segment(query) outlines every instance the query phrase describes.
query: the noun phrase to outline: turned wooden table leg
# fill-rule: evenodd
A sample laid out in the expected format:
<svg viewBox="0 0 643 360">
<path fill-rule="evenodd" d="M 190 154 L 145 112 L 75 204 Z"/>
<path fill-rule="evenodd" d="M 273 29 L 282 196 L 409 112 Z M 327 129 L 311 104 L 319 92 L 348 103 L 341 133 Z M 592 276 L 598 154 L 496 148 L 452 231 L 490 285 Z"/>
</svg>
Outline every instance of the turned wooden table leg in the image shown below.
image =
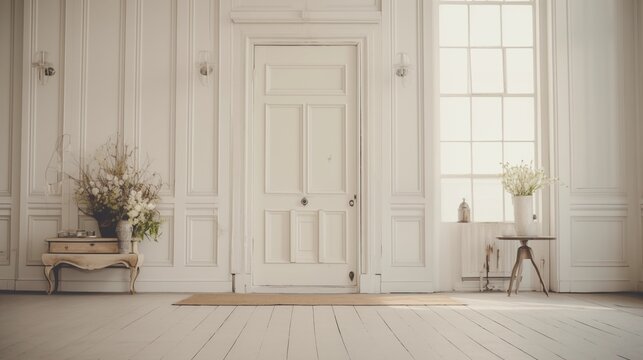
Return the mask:
<svg viewBox="0 0 643 360">
<path fill-rule="evenodd" d="M 520 266 L 521 262 L 521 255 L 520 250 L 519 248 L 517 253 L 516 260 L 516 261 L 513 267 L 510 279 L 508 290 L 507 289 L 508 296 L 511 296 L 511 292 L 514 281 L 514 279 L 517 273 L 518 267 Z"/>
<path fill-rule="evenodd" d="M 530 255 L 530 259 L 534 267 L 539 279 L 542 286 L 544 293 L 545 291 L 546 296 L 548 296 L 548 292 L 540 273 L 536 263 L 535 262 L 533 258 L 533 252 L 530 247 L 529 249 Z"/>
<path fill-rule="evenodd" d="M 46 265 L 44 268 L 44 274 L 48 282 L 48 285 L 47 294 L 51 294 L 55 290 L 52 277 L 52 269 L 55 267 L 51 265 Z"/>
<path fill-rule="evenodd" d="M 518 270 L 516 276 L 515 294 L 517 295 L 519 290 L 520 285 L 522 278 L 523 262 L 522 260 L 524 259 L 520 259 L 519 262 L 518 266 Z"/>
</svg>

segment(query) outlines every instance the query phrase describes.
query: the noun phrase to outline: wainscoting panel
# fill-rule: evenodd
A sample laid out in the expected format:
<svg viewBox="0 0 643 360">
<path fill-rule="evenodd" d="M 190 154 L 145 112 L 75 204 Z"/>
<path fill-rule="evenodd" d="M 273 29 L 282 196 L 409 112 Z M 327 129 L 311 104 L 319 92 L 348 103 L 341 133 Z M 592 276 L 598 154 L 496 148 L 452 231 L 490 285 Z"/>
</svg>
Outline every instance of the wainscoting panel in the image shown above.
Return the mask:
<svg viewBox="0 0 643 360">
<path fill-rule="evenodd" d="M 124 37 L 125 25 L 125 0 L 106 0 L 96 1 L 84 0 L 84 11 L 82 60 L 81 125 L 81 157 L 92 157 L 96 149 L 110 138 L 116 142 L 119 131 L 123 131 L 123 106 L 125 41 Z"/>
<path fill-rule="evenodd" d="M 175 175 L 176 101 L 176 37 L 177 11 L 176 0 L 140 0 L 137 47 L 137 80 L 136 92 L 135 139 L 140 160 L 150 159 L 154 171 L 160 175 L 164 183 L 162 195 L 167 196 L 174 196 Z"/>
<path fill-rule="evenodd" d="M 12 163 L 13 155 L 12 148 L 13 138 L 12 134 L 13 124 L 13 81 L 14 75 L 13 58 L 14 54 L 13 47 L 14 42 L 13 35 L 14 31 L 13 8 L 15 1 L 4 1 L 0 3 L 0 196 L 11 196 Z"/>
<path fill-rule="evenodd" d="M 570 103 L 571 109 L 570 126 L 573 131 L 570 141 L 571 184 L 572 192 L 594 192 L 623 193 L 625 184 L 625 159 L 626 143 L 622 141 L 626 131 L 627 112 L 622 112 L 624 98 L 633 88 L 626 78 L 631 77 L 631 73 L 625 70 L 633 66 L 628 61 L 629 54 L 623 47 L 633 46 L 632 29 L 623 26 L 621 2 L 570 0 L 569 5 L 569 42 L 573 44 L 570 48 Z M 605 34 L 621 39 L 621 41 L 603 41 Z"/>
<path fill-rule="evenodd" d="M 30 69 L 29 94 L 27 113 L 23 114 L 29 125 L 27 138 L 22 138 L 29 143 L 29 151 L 28 158 L 29 164 L 28 168 L 29 176 L 28 188 L 30 196 L 44 196 L 47 192 L 45 177 L 47 166 L 62 130 L 63 122 L 63 91 L 64 47 L 64 26 L 65 2 L 61 0 L 35 2 L 31 17 L 32 21 L 39 21 L 29 29 L 33 38 L 33 42 L 24 42 L 30 50 L 30 58 L 24 60 L 31 64 L 40 60 L 39 51 L 46 51 L 46 59 L 58 73 L 53 76 L 44 77 L 45 85 L 40 83 L 36 69 Z M 50 195 L 60 195 L 58 192 Z"/>
<path fill-rule="evenodd" d="M 218 0 L 191 0 L 189 11 L 190 22 L 188 46 L 188 63 L 191 68 L 188 80 L 188 94 L 189 98 L 187 119 L 188 123 L 188 168 L 187 195 L 196 197 L 203 196 L 216 196 L 218 192 L 219 142 L 219 122 L 217 117 L 218 107 L 217 92 L 219 68 L 217 63 L 218 55 L 218 22 L 216 17 L 218 5 Z M 200 68 L 203 61 L 207 61 L 212 68 L 213 73 L 206 77 L 200 75 Z"/>
<path fill-rule="evenodd" d="M 571 221 L 572 257 L 572 266 L 577 267 L 621 267 L 628 266 L 627 253 L 627 218 L 623 216 L 609 217 L 585 216 L 586 217 L 572 216 Z"/>
<path fill-rule="evenodd" d="M 162 222 L 158 241 L 154 241 L 150 239 L 143 239 L 139 245 L 139 250 L 145 257 L 145 266 L 164 267 L 172 267 L 174 264 L 174 249 L 175 245 L 174 240 L 174 225 L 175 219 L 173 209 L 169 208 L 160 210 Z"/>
<path fill-rule="evenodd" d="M 422 81 L 423 77 L 423 59 L 424 53 L 422 24 L 420 17 L 424 1 L 392 1 L 392 46 L 391 61 L 394 65 L 402 63 L 402 55 L 406 56 L 406 61 L 414 65 L 405 77 L 394 76 L 392 80 L 392 111 L 391 126 L 392 196 L 423 196 L 424 184 L 424 130 L 423 91 Z"/>
<path fill-rule="evenodd" d="M 637 162 L 636 117 L 636 84 L 633 76 L 636 72 L 636 2 L 627 0 L 615 2 L 606 2 L 598 0 L 563 0 L 553 4 L 554 89 L 556 96 L 554 109 L 557 175 L 564 185 L 555 188 L 558 192 L 557 220 L 559 240 L 555 243 L 558 251 L 556 270 L 558 282 L 553 284 L 556 291 L 626 291 L 635 289 L 634 274 L 638 274 L 641 261 L 630 249 L 641 249 L 638 204 L 637 168 L 630 165 Z"/>
<path fill-rule="evenodd" d="M 41 254 L 47 250 L 45 239 L 56 235 L 56 233 L 62 229 L 62 215 L 59 209 L 34 208 L 30 209 L 27 221 L 28 227 L 27 236 L 29 240 L 27 247 L 27 265 L 42 266 Z"/>
<path fill-rule="evenodd" d="M 0 209 L 0 265 L 9 265 L 11 252 L 10 253 L 11 245 L 11 219 L 10 210 L 6 209 Z"/>
<path fill-rule="evenodd" d="M 187 266 L 218 266 L 218 230 L 217 213 L 215 209 L 200 209 L 198 210 L 188 210 L 186 218 L 186 245 L 187 253 L 185 262 Z"/>
</svg>

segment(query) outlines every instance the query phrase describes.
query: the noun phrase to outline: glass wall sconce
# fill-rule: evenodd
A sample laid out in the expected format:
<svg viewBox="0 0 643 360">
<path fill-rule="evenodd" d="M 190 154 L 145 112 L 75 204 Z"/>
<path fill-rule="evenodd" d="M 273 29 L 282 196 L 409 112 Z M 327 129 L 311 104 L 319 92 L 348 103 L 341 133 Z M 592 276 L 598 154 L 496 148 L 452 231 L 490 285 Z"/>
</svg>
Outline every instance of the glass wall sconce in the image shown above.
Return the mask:
<svg viewBox="0 0 643 360">
<path fill-rule="evenodd" d="M 209 78 L 211 74 L 213 74 L 214 70 L 213 63 L 211 63 L 211 55 L 209 51 L 199 51 L 199 62 L 198 66 L 199 72 L 199 77 L 201 82 L 204 86 L 208 86 L 209 82 Z"/>
<path fill-rule="evenodd" d="M 399 53 L 399 57 L 400 61 L 395 66 L 395 74 L 399 77 L 403 78 L 407 76 L 411 67 L 409 61 L 408 55 L 405 53 Z"/>
<path fill-rule="evenodd" d="M 38 80 L 41 85 L 46 85 L 48 78 L 55 75 L 56 71 L 51 63 L 47 61 L 47 51 L 40 51 L 36 53 L 37 62 L 32 63 L 32 67 L 36 69 L 38 76 Z"/>
</svg>

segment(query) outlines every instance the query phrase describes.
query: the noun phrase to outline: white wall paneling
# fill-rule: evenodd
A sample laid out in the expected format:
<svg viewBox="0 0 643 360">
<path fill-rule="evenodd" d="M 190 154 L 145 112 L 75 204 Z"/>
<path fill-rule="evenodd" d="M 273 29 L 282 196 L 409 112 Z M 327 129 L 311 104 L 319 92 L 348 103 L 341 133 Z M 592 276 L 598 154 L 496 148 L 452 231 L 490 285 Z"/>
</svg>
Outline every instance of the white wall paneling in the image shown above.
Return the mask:
<svg viewBox="0 0 643 360">
<path fill-rule="evenodd" d="M 0 118 L 0 274 L 1 282 L 11 289 L 14 285 L 17 259 L 17 252 L 19 228 L 19 210 L 20 149 L 20 127 L 22 76 L 22 39 L 23 9 L 22 2 L 18 0 L 7 0 L 0 2 Z"/>
<path fill-rule="evenodd" d="M 635 52 L 635 1 L 606 2 L 600 1 L 561 0 L 552 2 L 551 54 L 555 70 L 552 77 L 553 130 L 555 135 L 556 171 L 565 186 L 557 187 L 558 205 L 556 218 L 559 240 L 555 242 L 557 249 L 557 281 L 552 286 L 558 291 L 570 291 L 633 290 L 641 261 L 633 259 L 631 249 L 640 249 L 640 241 L 638 221 L 637 171 L 630 165 L 636 162 L 636 128 L 635 81 L 631 74 L 636 73 Z"/>
<path fill-rule="evenodd" d="M 227 194 L 228 179 L 219 180 L 220 166 L 228 166 L 228 159 L 220 160 L 221 137 L 227 138 L 227 126 L 220 127 L 218 120 L 218 0 L 164 1 L 87 0 L 53 1 L 26 0 L 24 47 L 29 60 L 23 63 L 25 94 L 23 127 L 22 176 L 29 181 L 21 196 L 20 263 L 17 288 L 28 289 L 44 289 L 40 255 L 44 249 L 44 238 L 53 235 L 60 228 L 96 228 L 95 220 L 79 213 L 73 200 L 73 188 L 68 180 L 61 194 L 46 194 L 44 171 L 59 136 L 67 133 L 71 144 L 64 154 L 64 170 L 71 174 L 77 173 L 77 166 L 89 160 L 97 147 L 111 139 L 134 149 L 139 163 L 151 162 L 150 170 L 159 174 L 163 178 L 162 202 L 159 206 L 163 222 L 158 242 L 144 241 L 139 247 L 146 257 L 138 289 L 149 291 L 228 291 L 232 288 L 229 264 L 229 239 L 226 234 L 229 200 L 217 197 L 220 192 Z M 87 273 L 66 269 L 62 274 L 62 289 L 82 291 L 124 291 L 128 279 L 118 270 Z M 44 85 L 39 84 L 31 65 L 35 51 L 46 50 L 58 73 Z M 216 71 L 205 78 L 199 74 L 199 62 L 205 58 Z"/>
<path fill-rule="evenodd" d="M 384 220 L 382 224 L 382 246 L 381 267 L 382 292 L 407 291 L 432 291 L 436 288 L 433 282 L 435 263 L 433 258 L 434 220 L 431 200 L 432 188 L 430 179 L 433 172 L 431 159 L 431 109 L 432 100 L 433 38 L 433 8 L 430 2 L 420 1 L 387 1 L 382 4 L 386 21 L 383 25 L 386 34 L 383 38 L 387 60 L 385 66 L 385 82 L 391 93 L 385 93 L 384 108 L 384 126 L 387 130 L 383 138 L 384 152 L 382 159 L 385 173 L 389 176 L 384 181 L 385 197 Z M 407 76 L 402 78 L 395 75 L 395 65 L 401 63 L 402 53 L 410 61 L 410 69 Z"/>
<path fill-rule="evenodd" d="M 438 223 L 440 217 L 439 160 L 435 72 L 436 2 L 423 0 L 269 0 L 133 0 L 5 0 L 0 5 L 0 281 L 18 289 L 45 289 L 39 255 L 44 249 L 43 239 L 60 228 L 95 227 L 94 221 L 78 213 L 68 181 L 61 191 L 47 191 L 46 168 L 59 136 L 69 134 L 70 146 L 63 152 L 65 172 L 75 174 L 80 163 L 110 137 L 135 147 L 140 163 L 148 158 L 165 183 L 160 209 L 164 221 L 160 241 L 140 244 L 147 260 L 137 287 L 142 291 L 230 291 L 234 277 L 236 291 L 250 291 L 252 235 L 252 144 L 249 132 L 253 45 L 258 44 L 353 44 L 358 46 L 361 88 L 360 264 L 360 292 L 449 290 L 464 287 L 460 278 L 465 271 L 458 225 Z M 552 243 L 552 286 L 559 291 L 632 290 L 643 278 L 641 219 L 643 184 L 643 109 L 643 72 L 640 67 L 643 49 L 643 5 L 637 0 L 550 0 L 538 2 L 546 12 L 539 35 L 548 35 L 541 84 L 550 97 L 541 99 L 543 108 L 550 107 L 550 114 L 542 114 L 543 146 L 556 176 L 565 184 L 552 190 L 552 231 L 560 238 Z M 63 290 L 125 290 L 127 277 L 119 270 L 89 273 L 66 269 L 63 273 Z M 57 73 L 41 85 L 31 64 L 40 50 L 46 52 Z M 411 68 L 405 79 L 393 74 L 403 52 L 409 57 Z M 270 261 L 287 261 L 290 248 L 277 243 Z M 215 71 L 205 78 L 199 74 L 200 61 L 207 60 Z M 340 248 L 327 249 L 327 261 L 342 261 Z M 274 216 L 275 224 L 283 225 L 284 216 Z"/>
</svg>

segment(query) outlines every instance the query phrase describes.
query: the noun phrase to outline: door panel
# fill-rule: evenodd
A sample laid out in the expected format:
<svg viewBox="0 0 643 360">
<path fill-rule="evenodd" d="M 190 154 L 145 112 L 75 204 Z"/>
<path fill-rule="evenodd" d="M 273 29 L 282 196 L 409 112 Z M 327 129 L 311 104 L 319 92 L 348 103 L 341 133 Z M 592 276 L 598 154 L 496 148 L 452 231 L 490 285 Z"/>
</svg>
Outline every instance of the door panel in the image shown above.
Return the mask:
<svg viewBox="0 0 643 360">
<path fill-rule="evenodd" d="M 357 199 L 359 179 L 359 165 L 357 69 L 357 54 L 355 46 L 256 46 L 255 51 L 253 142 L 254 149 L 253 212 L 253 246 L 252 277 L 254 286 L 320 286 L 356 289 L 357 281 L 349 279 L 349 271 L 357 273 L 358 213 Z"/>
</svg>

